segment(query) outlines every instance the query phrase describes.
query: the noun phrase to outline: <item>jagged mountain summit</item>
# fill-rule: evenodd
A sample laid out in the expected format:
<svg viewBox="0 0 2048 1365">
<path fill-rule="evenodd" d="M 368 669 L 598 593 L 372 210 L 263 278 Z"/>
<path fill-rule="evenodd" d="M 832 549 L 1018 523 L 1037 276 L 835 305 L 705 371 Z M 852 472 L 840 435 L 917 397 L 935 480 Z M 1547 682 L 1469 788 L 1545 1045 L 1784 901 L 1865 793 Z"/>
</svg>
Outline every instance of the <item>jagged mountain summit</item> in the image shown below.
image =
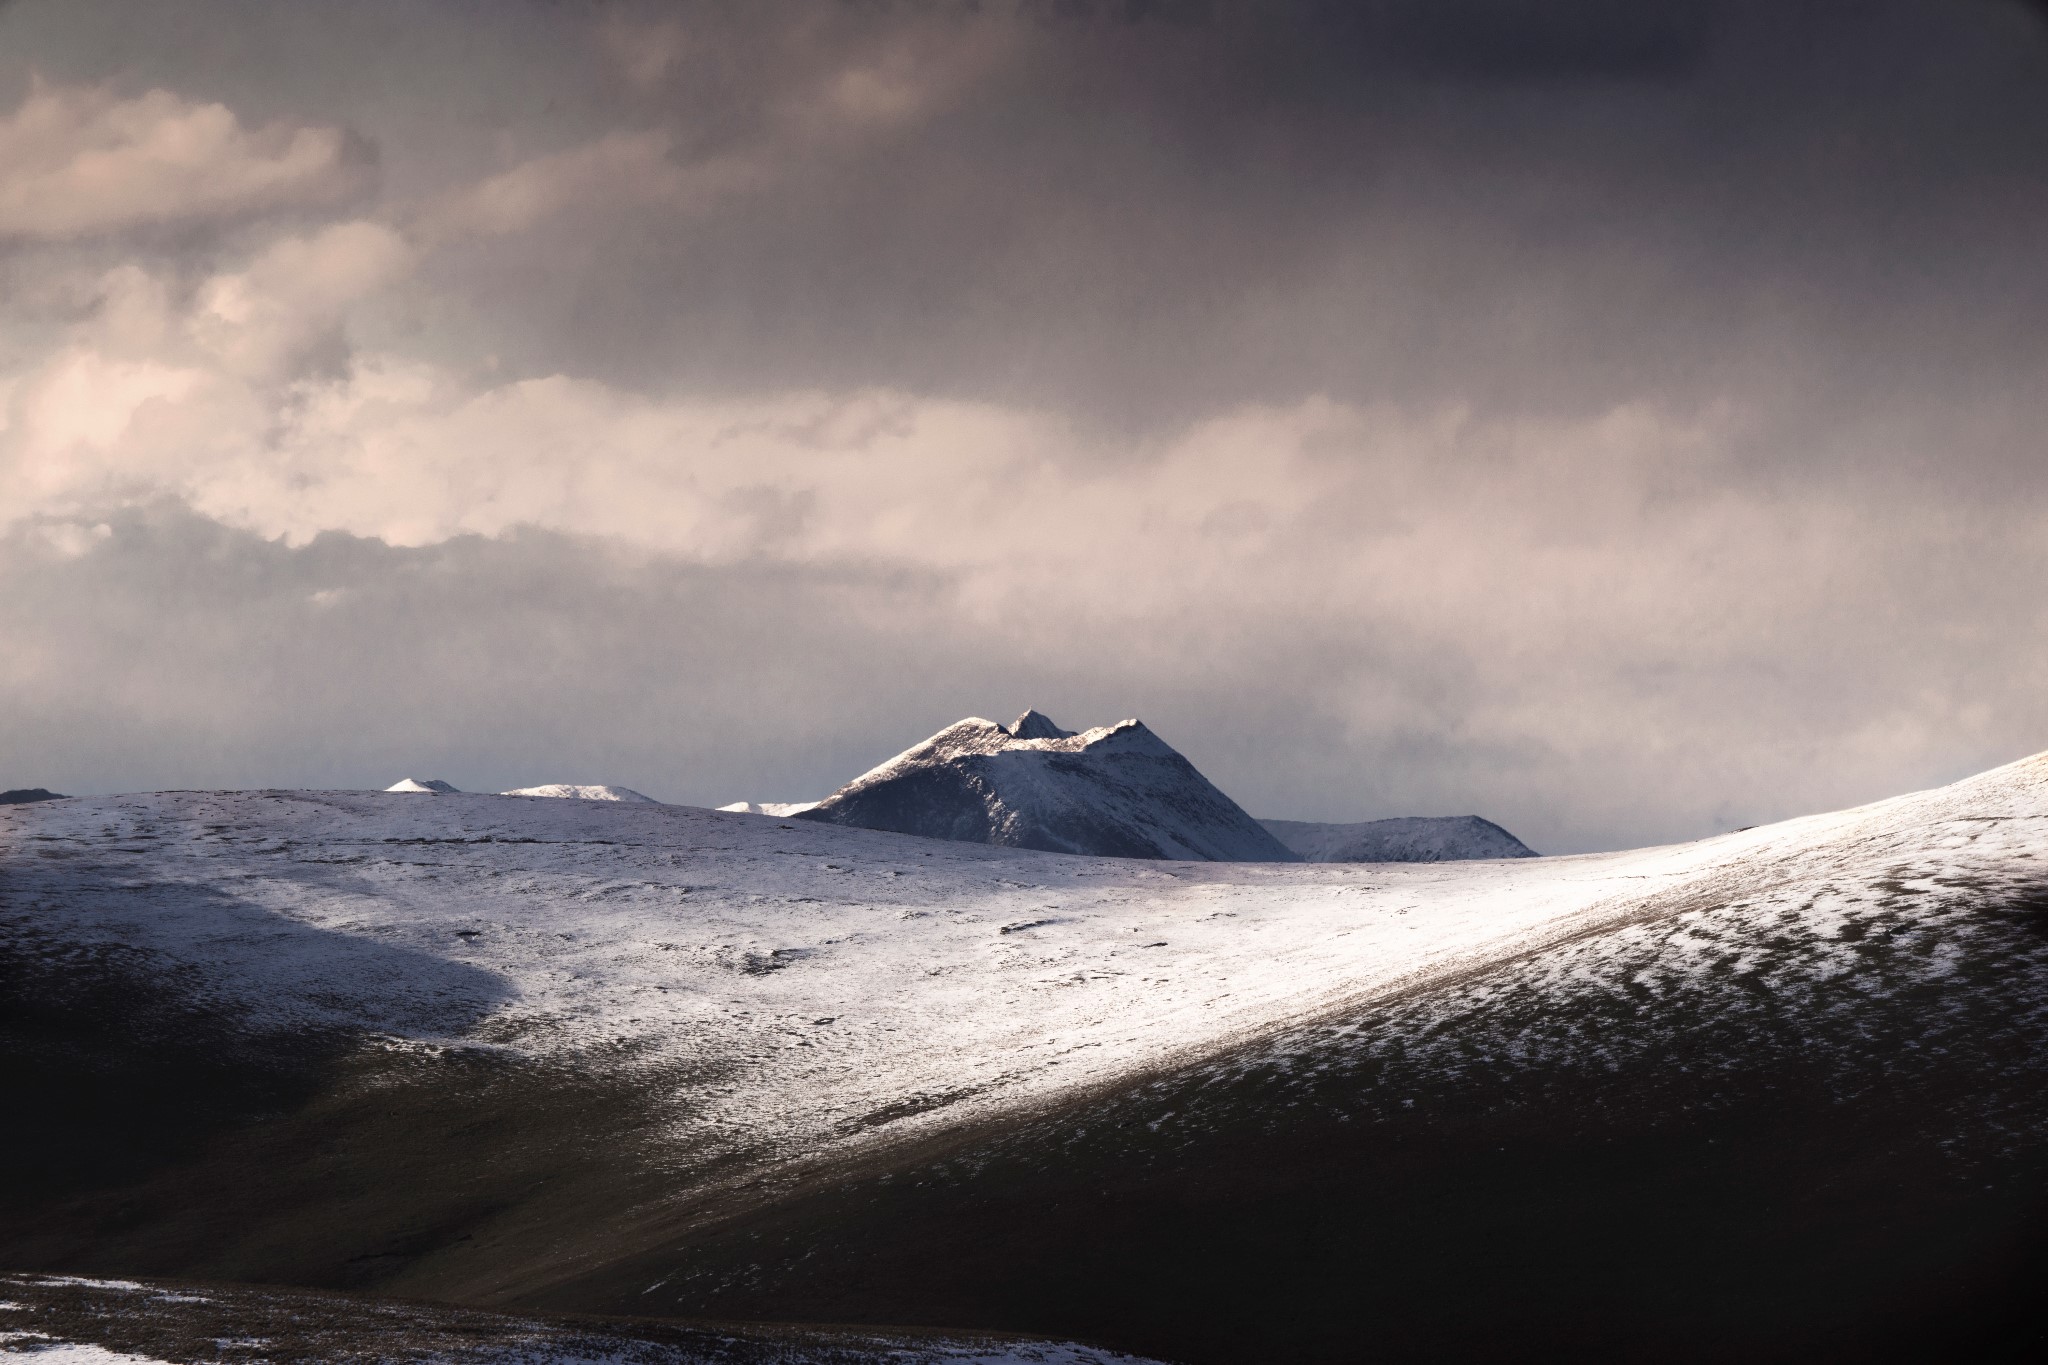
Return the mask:
<svg viewBox="0 0 2048 1365">
<path fill-rule="evenodd" d="M 1311 862 L 1440 862 L 1540 856 L 1504 828 L 1478 816 L 1449 817 L 1409 817 L 1350 823 L 1332 823 L 1261 819 L 1259 823 L 1296 854 Z"/>
<path fill-rule="evenodd" d="M 1135 718 L 1077 733 L 1061 728 L 1040 712 L 1028 710 L 1008 727 L 977 716 L 963 720 L 868 772 L 794 818 L 965 842 L 1097 856 L 1212 861 L 1298 861 L 1297 856 L 1199 773 L 1188 761 Z"/>
<path fill-rule="evenodd" d="M 620 786 L 604 784 L 546 784 L 506 791 L 500 795 L 658 804 L 654 799 L 631 789 Z"/>
<path fill-rule="evenodd" d="M 408 777 L 384 789 L 389 792 L 449 794 L 460 794 L 460 789 L 441 779 L 420 779 Z"/>
</svg>

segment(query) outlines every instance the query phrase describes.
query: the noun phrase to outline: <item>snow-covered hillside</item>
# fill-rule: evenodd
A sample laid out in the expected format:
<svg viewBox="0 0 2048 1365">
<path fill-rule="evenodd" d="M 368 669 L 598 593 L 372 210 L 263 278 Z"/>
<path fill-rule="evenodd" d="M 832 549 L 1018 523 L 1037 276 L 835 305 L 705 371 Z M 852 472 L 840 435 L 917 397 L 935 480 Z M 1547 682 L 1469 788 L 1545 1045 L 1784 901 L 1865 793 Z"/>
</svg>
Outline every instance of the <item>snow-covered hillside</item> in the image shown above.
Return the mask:
<svg viewBox="0 0 2048 1365">
<path fill-rule="evenodd" d="M 1935 791 L 1667 849 L 1469 864 L 1262 864 L 1083 858 L 660 805 L 446 795 L 426 802 L 347 792 L 168 793 L 35 804 L 0 809 L 0 905 L 16 950 L 58 957 L 114 949 L 227 1007 L 250 1028 L 345 1027 L 438 1047 L 476 1041 L 538 1057 L 572 1057 L 599 1049 L 650 1070 L 679 1063 L 723 1077 L 675 1120 L 695 1150 L 774 1160 L 823 1154 L 1108 1081 L 1571 940 L 1711 904 L 1712 916 L 1790 916 L 1823 946 L 1845 931 L 1841 904 L 1910 885 L 1915 913 L 1951 914 L 2033 883 L 2048 860 L 2048 756 Z"/>
<path fill-rule="evenodd" d="M 1533 857 L 1537 854 L 1503 828 L 1477 816 L 1396 818 L 1354 823 L 1327 823 L 1263 819 L 1258 822 L 1297 855 L 1310 862 L 1431 862 Z"/>
<path fill-rule="evenodd" d="M 1291 862 L 1295 856 L 1137 719 L 1076 734 L 1029 710 L 1008 728 L 981 718 L 964 719 L 856 779 L 798 817 L 806 820 L 1008 847 L 1129 858 Z"/>
<path fill-rule="evenodd" d="M 71 1181 L 84 1206 L 0 1185 L 0 1244 L 17 1267 L 268 1279 L 565 1311 L 994 1325 L 1189 1360 L 1346 1359 L 1363 1329 L 1405 1332 L 1389 1355 L 1412 1359 L 1461 1331 L 1484 1360 L 1541 1314 L 1562 1334 L 1637 1311 L 1634 1343 L 1692 1341 L 1649 1305 L 1677 1302 L 1725 1335 L 1717 1359 L 1755 1359 L 1784 1345 L 1749 1307 L 1768 1299 L 1817 1332 L 1848 1313 L 1867 1345 L 1906 1286 L 1950 1282 L 2021 1234 L 2048 1113 L 2048 755 L 1937 790 L 1682 846 L 1598 855 L 1411 864 L 1174 862 L 1062 855 L 647 803 L 349 792 L 162 793 L 0 807 L 0 948 L 13 1004 L 0 1063 L 38 1122 L 0 1126 L 0 1158 Z"/>
</svg>

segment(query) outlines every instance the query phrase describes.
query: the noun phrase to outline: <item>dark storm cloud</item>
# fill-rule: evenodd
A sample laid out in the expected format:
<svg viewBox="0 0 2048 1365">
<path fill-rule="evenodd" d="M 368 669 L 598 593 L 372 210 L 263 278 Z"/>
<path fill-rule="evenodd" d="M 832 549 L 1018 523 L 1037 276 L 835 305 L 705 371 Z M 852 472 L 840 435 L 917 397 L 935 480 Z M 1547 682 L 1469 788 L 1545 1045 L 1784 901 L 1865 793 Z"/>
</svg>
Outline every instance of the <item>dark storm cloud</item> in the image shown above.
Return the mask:
<svg viewBox="0 0 2048 1365">
<path fill-rule="evenodd" d="M 681 219 L 662 205 L 592 203 L 520 241 L 491 242 L 435 265 L 479 311 L 451 322 L 467 337 L 493 335 L 506 362 L 542 373 L 565 366 L 644 386 L 879 383 L 1086 410 L 1105 420 L 1173 421 L 1206 406 L 1323 392 L 1361 400 L 1449 398 L 1586 409 L 1652 390 L 1685 401 L 1773 383 L 1795 350 L 1802 387 L 1840 403 L 1971 372 L 2015 377 L 2040 359 L 2038 241 L 2048 203 L 2037 169 L 2048 152 L 2048 42 L 2009 5 L 1629 7 L 1642 18 L 1608 24 L 1607 6 L 1518 6 L 1512 22 L 1485 6 L 1223 7 L 1176 20 L 1083 17 L 1015 24 L 914 7 L 837 9 L 801 44 L 768 20 L 713 16 L 664 84 L 620 99 L 636 118 L 693 130 L 675 157 L 753 150 L 775 174 L 759 187 Z M 929 108 L 868 136 L 792 144 L 764 131 L 770 111 L 902 51 L 909 85 L 939 84 Z M 939 78 L 980 44 L 992 50 L 952 85 Z M 525 265 L 540 239 L 556 267 L 536 281 Z"/>
</svg>

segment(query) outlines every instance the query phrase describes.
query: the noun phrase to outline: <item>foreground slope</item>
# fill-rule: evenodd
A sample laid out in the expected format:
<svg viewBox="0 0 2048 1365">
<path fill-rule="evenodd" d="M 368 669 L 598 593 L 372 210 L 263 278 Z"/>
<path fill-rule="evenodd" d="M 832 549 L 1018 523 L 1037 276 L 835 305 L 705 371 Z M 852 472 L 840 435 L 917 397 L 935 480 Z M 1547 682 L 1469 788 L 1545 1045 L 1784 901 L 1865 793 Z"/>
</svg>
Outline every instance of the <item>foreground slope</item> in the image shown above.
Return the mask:
<svg viewBox="0 0 2048 1365">
<path fill-rule="evenodd" d="M 0 1191 L 0 1260 L 25 1268 L 282 1280 L 560 1310 L 934 1323 L 1068 1335 L 1180 1360 L 1357 1359 L 1363 1333 L 1395 1357 L 1509 1358 L 1543 1346 L 1609 1356 L 1866 1358 L 1945 1321 L 1995 1335 L 2033 1270 L 2048 1176 L 2048 760 L 2031 759 L 1948 788 L 1670 849 L 1470 864 L 1182 864 L 1069 857 L 654 805 L 343 793 L 174 793 L 14 807 L 0 813 L 0 941 L 8 952 L 7 1087 L 40 1121 L 7 1129 L 0 1158 L 50 1178 Z"/>
<path fill-rule="evenodd" d="M 1313 862 L 1428 862 L 1533 857 L 1537 854 L 1502 827 L 1476 816 L 1452 817 L 1405 817 L 1353 823 L 1329 823 L 1263 819 L 1259 823 L 1298 856 Z"/>
<path fill-rule="evenodd" d="M 861 1329 L 818 1330 L 733 1323 L 677 1323 L 646 1319 L 541 1319 L 355 1296 L 204 1283 L 150 1283 L 79 1276 L 0 1275 L 0 1347 L 64 1365 L 162 1365 L 201 1361 L 214 1365 L 266 1365 L 282 1359 L 337 1365 L 446 1365 L 458 1361 L 537 1365 L 1152 1365 L 1133 1356 L 1067 1343 L 977 1335 Z"/>
<path fill-rule="evenodd" d="M 870 771 L 796 817 L 805 820 L 1016 848 L 1131 858 L 1293 862 L 1293 854 L 1137 719 L 1079 733 L 1065 731 L 1037 711 L 1028 711 L 1008 728 L 977 717 L 963 720 Z"/>
</svg>

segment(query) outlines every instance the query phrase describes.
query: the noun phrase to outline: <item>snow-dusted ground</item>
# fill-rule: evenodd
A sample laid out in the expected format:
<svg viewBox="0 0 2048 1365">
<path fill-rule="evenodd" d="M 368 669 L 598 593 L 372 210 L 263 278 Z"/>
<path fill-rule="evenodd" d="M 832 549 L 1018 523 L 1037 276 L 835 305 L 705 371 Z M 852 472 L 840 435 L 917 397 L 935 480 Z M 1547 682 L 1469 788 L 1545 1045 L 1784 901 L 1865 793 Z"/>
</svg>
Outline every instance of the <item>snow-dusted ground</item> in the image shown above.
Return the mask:
<svg viewBox="0 0 2048 1365">
<path fill-rule="evenodd" d="M 1164 863 L 1045 854 L 653 804 L 320 792 L 175 793 L 43 803 L 0 810 L 0 928 L 55 956 L 119 943 L 245 1013 L 253 1026 L 310 1023 L 361 1027 L 408 1046 L 471 1042 L 553 1057 L 604 1051 L 649 1075 L 712 1075 L 676 1113 L 698 1149 L 784 1158 L 821 1154 L 1193 1060 L 1422 986 L 1549 952 L 1567 975 L 1622 961 L 1643 936 L 1691 935 L 1778 968 L 1789 991 L 1858 960 L 1857 903 L 1910 895 L 1916 915 L 1960 915 L 2048 880 L 2048 755 L 1934 791 L 1676 847 L 1603 855 L 1419 865 Z"/>
</svg>

